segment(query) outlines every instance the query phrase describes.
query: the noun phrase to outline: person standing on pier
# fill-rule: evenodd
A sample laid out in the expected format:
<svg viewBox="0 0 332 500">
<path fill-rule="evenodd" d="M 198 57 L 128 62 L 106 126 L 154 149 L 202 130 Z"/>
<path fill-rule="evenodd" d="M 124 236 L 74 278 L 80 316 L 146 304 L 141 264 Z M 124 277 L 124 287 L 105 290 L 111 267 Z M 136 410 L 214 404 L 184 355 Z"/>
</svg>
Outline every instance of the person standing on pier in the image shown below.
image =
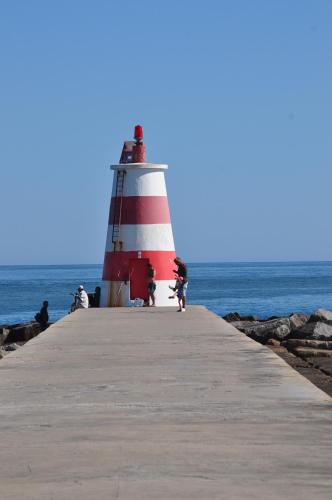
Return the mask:
<svg viewBox="0 0 332 500">
<path fill-rule="evenodd" d="M 147 266 L 148 284 L 148 302 L 147 304 L 149 307 L 150 303 L 150 298 L 152 302 L 151 306 L 155 306 L 155 296 L 154 294 L 156 289 L 155 276 L 155 270 L 150 262 Z"/>
<path fill-rule="evenodd" d="M 174 263 L 177 265 L 178 269 L 174 271 L 182 280 L 181 289 L 179 290 L 180 292 L 180 296 L 178 291 L 179 304 L 179 308 L 178 312 L 185 312 L 186 308 L 186 293 L 188 285 L 188 272 L 186 263 L 181 259 L 177 256 L 174 260 Z"/>
</svg>

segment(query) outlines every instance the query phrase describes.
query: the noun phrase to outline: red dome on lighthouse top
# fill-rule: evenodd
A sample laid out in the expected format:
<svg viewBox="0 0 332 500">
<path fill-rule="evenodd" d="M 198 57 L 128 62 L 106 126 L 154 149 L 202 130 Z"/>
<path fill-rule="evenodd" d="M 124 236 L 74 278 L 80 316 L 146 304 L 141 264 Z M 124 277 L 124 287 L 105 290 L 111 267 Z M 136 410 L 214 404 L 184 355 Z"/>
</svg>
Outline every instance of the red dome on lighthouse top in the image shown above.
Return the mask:
<svg viewBox="0 0 332 500">
<path fill-rule="evenodd" d="M 142 139 L 143 141 L 143 129 L 141 125 L 136 125 L 135 127 L 134 136 L 135 140 L 141 141 Z"/>
<path fill-rule="evenodd" d="M 145 163 L 146 161 L 146 152 L 145 147 L 143 143 L 143 129 L 141 125 L 137 125 L 136 124 L 134 133 L 135 143 L 133 147 L 133 154 L 132 161 L 135 163 Z"/>
</svg>

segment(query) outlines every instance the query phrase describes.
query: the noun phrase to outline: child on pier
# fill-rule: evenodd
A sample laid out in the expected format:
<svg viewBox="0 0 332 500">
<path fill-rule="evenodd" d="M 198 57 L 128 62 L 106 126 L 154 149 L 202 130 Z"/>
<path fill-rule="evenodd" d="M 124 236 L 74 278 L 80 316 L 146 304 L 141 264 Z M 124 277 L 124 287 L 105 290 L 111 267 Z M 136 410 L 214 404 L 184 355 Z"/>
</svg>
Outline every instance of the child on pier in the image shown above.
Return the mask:
<svg viewBox="0 0 332 500">
<path fill-rule="evenodd" d="M 175 287 L 173 287 L 169 286 L 170 289 L 174 291 L 174 294 L 169 297 L 171 299 L 175 298 L 176 296 L 178 297 L 178 301 L 179 307 L 178 312 L 185 312 L 185 308 L 183 304 L 183 299 L 185 295 L 185 291 L 187 284 L 187 283 L 184 278 L 178 275 L 176 279 Z"/>
</svg>

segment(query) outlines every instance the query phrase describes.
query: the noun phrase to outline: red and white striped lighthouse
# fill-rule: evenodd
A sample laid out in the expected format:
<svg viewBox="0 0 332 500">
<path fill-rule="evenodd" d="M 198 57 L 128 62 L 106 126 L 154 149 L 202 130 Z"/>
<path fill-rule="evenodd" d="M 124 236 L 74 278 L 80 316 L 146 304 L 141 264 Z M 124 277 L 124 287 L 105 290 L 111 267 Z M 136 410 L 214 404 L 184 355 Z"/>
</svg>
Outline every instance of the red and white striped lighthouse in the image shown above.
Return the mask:
<svg viewBox="0 0 332 500">
<path fill-rule="evenodd" d="M 169 299 L 170 292 L 169 285 L 174 286 L 174 266 L 175 250 L 164 173 L 168 166 L 163 164 L 147 163 L 146 161 L 142 127 L 138 124 L 135 128 L 135 141 L 125 141 L 119 164 L 110 166 L 114 173 L 112 196 L 110 206 L 108 228 L 103 273 L 103 282 L 101 294 L 101 307 L 108 307 L 127 306 L 137 299 L 147 300 L 148 296 L 148 276 L 147 267 L 150 262 L 155 270 L 156 289 L 155 294 L 157 306 L 163 306 L 174 305 L 174 300 Z"/>
</svg>

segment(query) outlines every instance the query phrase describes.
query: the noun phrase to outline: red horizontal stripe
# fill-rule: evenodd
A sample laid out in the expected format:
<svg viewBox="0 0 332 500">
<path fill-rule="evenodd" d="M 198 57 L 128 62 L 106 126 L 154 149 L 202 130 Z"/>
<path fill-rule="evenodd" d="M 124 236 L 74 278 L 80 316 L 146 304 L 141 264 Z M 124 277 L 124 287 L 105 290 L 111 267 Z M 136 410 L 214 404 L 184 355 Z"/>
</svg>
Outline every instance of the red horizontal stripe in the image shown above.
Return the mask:
<svg viewBox="0 0 332 500">
<path fill-rule="evenodd" d="M 132 251 L 130 252 L 106 252 L 105 255 L 103 273 L 103 280 L 110 281 L 125 281 L 129 279 L 129 266 L 130 260 L 138 258 L 138 251 Z M 148 258 L 155 270 L 155 280 L 172 280 L 174 277 L 173 269 L 177 269 L 173 261 L 176 256 L 175 251 L 140 251 L 141 258 Z"/>
<path fill-rule="evenodd" d="M 121 206 L 121 224 L 153 224 L 170 223 L 170 216 L 167 196 L 134 196 L 133 197 L 113 198 L 111 200 L 109 219 L 109 224 L 112 225 L 114 221 L 114 216 L 116 216 L 116 223 L 118 223 L 120 208 Z"/>
</svg>

